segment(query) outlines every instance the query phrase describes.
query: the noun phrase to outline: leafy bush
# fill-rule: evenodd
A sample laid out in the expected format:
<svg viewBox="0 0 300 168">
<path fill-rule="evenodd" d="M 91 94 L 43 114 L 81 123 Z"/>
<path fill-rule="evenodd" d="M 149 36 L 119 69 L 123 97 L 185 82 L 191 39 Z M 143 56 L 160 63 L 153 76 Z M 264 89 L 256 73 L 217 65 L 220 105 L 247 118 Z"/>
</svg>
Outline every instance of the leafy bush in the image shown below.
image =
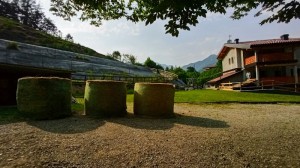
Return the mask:
<svg viewBox="0 0 300 168">
<path fill-rule="evenodd" d="M 15 42 L 12 42 L 8 43 L 8 44 L 6 48 L 12 50 L 19 50 L 18 44 Z"/>
</svg>

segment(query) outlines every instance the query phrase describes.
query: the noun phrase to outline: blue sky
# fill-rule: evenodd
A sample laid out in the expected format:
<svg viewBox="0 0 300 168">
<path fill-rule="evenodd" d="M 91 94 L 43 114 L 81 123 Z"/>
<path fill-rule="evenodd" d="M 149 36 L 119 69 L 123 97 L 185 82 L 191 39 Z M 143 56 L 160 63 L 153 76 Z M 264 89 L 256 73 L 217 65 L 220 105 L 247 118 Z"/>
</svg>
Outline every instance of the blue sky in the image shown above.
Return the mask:
<svg viewBox="0 0 300 168">
<path fill-rule="evenodd" d="M 104 21 L 102 26 L 98 27 L 89 25 L 89 23 L 80 21 L 75 18 L 71 21 L 66 21 L 53 15 L 48 11 L 50 6 L 50 0 L 44 0 L 40 2 L 47 16 L 51 18 L 64 36 L 69 33 L 73 36 L 75 42 L 93 49 L 102 54 L 112 53 L 114 51 L 119 51 L 123 54 L 132 54 L 136 56 L 138 62 L 144 62 L 148 56 L 156 62 L 169 65 L 181 66 L 198 61 L 202 60 L 211 54 L 217 54 L 231 34 L 231 39 L 239 38 L 242 41 L 278 38 L 283 34 L 290 34 L 290 37 L 300 37 L 300 20 L 293 20 L 289 24 L 281 23 L 274 23 L 261 26 L 259 24 L 262 18 L 266 17 L 268 13 L 263 16 L 258 18 L 253 16 L 254 12 L 248 16 L 238 20 L 232 20 L 229 17 L 232 12 L 228 11 L 228 14 L 224 15 L 211 13 L 208 14 L 207 18 L 199 18 L 199 24 L 195 27 L 191 27 L 191 31 L 180 31 L 179 37 L 173 37 L 169 34 L 165 34 L 164 21 L 158 21 L 151 25 L 145 26 L 143 22 L 135 24 L 126 20 Z"/>
</svg>

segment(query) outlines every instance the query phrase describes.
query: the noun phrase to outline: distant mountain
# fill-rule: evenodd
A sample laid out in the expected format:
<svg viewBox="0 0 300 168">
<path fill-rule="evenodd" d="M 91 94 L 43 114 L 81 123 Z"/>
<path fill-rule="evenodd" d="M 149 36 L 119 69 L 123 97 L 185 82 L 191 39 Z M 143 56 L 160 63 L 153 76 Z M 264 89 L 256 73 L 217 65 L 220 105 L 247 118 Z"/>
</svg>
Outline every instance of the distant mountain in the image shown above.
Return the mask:
<svg viewBox="0 0 300 168">
<path fill-rule="evenodd" d="M 198 61 L 194 63 L 191 63 L 182 67 L 182 68 L 186 70 L 189 67 L 196 67 L 194 68 L 198 71 L 202 71 L 204 67 L 215 65 L 217 62 L 217 55 L 213 54 L 209 56 L 208 57 L 201 61 Z"/>
</svg>

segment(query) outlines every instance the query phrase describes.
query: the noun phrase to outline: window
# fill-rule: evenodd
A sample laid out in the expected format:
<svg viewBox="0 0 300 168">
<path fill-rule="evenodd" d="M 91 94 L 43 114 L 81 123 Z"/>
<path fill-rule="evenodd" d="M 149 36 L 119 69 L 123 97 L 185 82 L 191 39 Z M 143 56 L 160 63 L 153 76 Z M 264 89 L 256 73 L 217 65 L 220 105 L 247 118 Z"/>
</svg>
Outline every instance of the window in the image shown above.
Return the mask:
<svg viewBox="0 0 300 168">
<path fill-rule="evenodd" d="M 229 60 L 229 66 L 231 63 L 231 59 L 229 57 L 228 62 Z"/>
<path fill-rule="evenodd" d="M 233 56 L 231 59 L 231 62 L 233 65 L 234 61 Z"/>
<path fill-rule="evenodd" d="M 277 70 L 275 72 L 275 77 L 280 77 L 281 75 L 281 71 Z"/>
</svg>

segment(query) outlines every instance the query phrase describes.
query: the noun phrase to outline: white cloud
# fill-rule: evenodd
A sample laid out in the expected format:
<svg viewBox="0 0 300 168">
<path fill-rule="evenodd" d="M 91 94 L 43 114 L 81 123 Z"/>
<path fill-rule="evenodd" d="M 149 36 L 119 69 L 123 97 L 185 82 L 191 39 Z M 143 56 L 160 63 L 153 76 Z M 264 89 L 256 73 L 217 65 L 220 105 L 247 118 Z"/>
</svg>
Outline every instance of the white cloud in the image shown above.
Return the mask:
<svg viewBox="0 0 300 168">
<path fill-rule="evenodd" d="M 85 33 L 93 33 L 94 35 L 101 36 L 112 36 L 119 35 L 134 36 L 138 36 L 140 33 L 140 24 L 134 24 L 130 22 L 124 21 L 126 20 L 112 21 L 103 21 L 103 24 L 98 27 L 91 25 L 87 22 L 83 22 L 77 19 L 73 19 L 71 22 L 62 20 L 61 18 L 55 18 L 55 24 L 57 25 L 58 29 L 62 31 L 64 35 L 65 34 L 70 33 L 70 34 Z"/>
<path fill-rule="evenodd" d="M 208 12 L 206 16 L 207 17 L 202 20 L 205 21 L 216 21 L 226 18 L 227 16 L 223 14 L 219 13 Z"/>
<path fill-rule="evenodd" d="M 89 22 L 83 22 L 79 20 L 79 19 L 75 17 L 70 21 L 66 21 L 59 17 L 52 15 L 53 14 L 47 10 L 50 8 L 50 0 L 46 1 L 44 1 L 40 2 L 47 16 L 54 20 L 55 23 L 59 30 L 63 32 L 63 34 L 67 34 L 68 33 L 72 34 L 81 33 L 89 33 L 93 32 L 94 34 L 104 36 L 119 35 L 134 36 L 138 36 L 140 33 L 140 24 L 142 23 L 135 24 L 124 19 L 123 19 L 116 21 L 105 21 L 105 19 L 99 27 L 97 27 L 89 24 Z"/>
</svg>

